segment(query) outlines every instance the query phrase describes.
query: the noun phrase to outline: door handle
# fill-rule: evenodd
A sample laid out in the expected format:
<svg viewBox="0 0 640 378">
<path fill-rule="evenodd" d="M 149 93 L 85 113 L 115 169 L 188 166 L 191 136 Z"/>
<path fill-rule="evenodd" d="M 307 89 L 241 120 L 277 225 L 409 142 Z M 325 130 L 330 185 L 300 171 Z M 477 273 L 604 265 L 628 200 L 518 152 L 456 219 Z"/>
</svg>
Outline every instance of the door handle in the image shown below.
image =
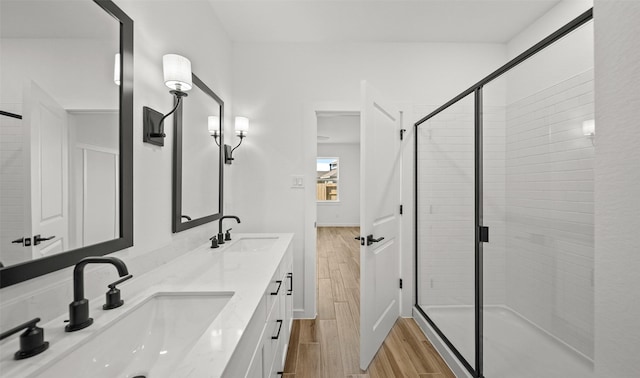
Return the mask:
<svg viewBox="0 0 640 378">
<path fill-rule="evenodd" d="M 55 236 L 56 235 L 44 238 L 39 234 L 34 236 L 34 245 L 38 245 L 43 241 L 45 241 L 53 239 Z"/>
<path fill-rule="evenodd" d="M 21 244 L 25 247 L 31 246 L 31 238 L 24 238 L 24 237 L 12 241 L 12 243 Z"/>
<path fill-rule="evenodd" d="M 373 244 L 374 243 L 380 242 L 380 241 L 384 240 L 384 237 L 382 237 L 375 239 L 374 240 L 373 235 L 368 235 L 366 239 L 367 246 L 369 246 Z"/>
<path fill-rule="evenodd" d="M 364 246 L 365 244 L 365 239 L 360 236 L 356 237 L 355 236 L 355 240 L 359 240 L 361 245 Z"/>
</svg>

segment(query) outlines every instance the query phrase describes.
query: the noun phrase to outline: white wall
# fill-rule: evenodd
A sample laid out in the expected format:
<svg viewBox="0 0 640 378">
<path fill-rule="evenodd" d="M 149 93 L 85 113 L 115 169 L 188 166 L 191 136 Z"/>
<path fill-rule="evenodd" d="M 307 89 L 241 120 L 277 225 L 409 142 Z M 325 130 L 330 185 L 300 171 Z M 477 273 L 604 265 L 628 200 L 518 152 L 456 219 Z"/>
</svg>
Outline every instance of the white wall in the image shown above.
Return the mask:
<svg viewBox="0 0 640 378">
<path fill-rule="evenodd" d="M 207 1 L 162 1 L 116 0 L 117 4 L 134 20 L 134 187 L 134 247 L 113 254 L 127 261 L 130 271 L 135 277 L 205 242 L 217 229 L 217 222 L 176 234 L 171 234 L 171 193 L 172 131 L 171 121 L 166 124 L 167 137 L 163 148 L 142 143 L 142 106 L 148 106 L 165 112 L 171 109 L 173 100 L 162 80 L 162 55 L 168 53 L 179 53 L 191 59 L 193 71 L 231 107 L 231 43 L 216 18 Z M 6 329 L 27 319 L 39 317 L 45 322 L 66 312 L 68 303 L 72 300 L 72 279 L 71 267 L 63 270 L 0 290 L 0 329 Z M 85 271 L 86 298 L 103 297 L 106 284 L 112 282 L 118 275 L 112 267 L 93 266 Z M 180 28 L 168 27 L 177 20 L 190 20 L 181 24 Z M 230 117 L 226 117 L 225 122 L 229 126 Z"/>
<path fill-rule="evenodd" d="M 234 114 L 242 114 L 251 118 L 251 135 L 236 152 L 231 180 L 235 198 L 230 211 L 242 218 L 245 229 L 252 232 L 269 231 L 283 231 L 296 233 L 293 243 L 295 253 L 294 266 L 296 294 L 294 307 L 298 312 L 308 310 L 306 316 L 313 316 L 314 267 L 304 270 L 305 261 L 315 264 L 315 256 L 309 247 L 308 255 L 304 254 L 305 208 L 305 191 L 290 188 L 291 175 L 310 173 L 306 180 L 312 179 L 316 164 L 313 159 L 303 160 L 305 144 L 305 109 L 318 102 L 359 103 L 360 79 L 366 79 L 389 98 L 406 104 L 436 104 L 444 102 L 505 62 L 505 46 L 497 44 L 339 44 L 237 43 L 233 48 L 234 80 Z M 408 122 L 425 114 L 408 114 L 414 109 L 409 105 L 405 116 Z M 305 190 L 315 190 L 315 186 L 307 184 Z M 408 183 L 412 181 L 411 174 L 404 176 Z M 411 243 L 407 243 L 404 248 L 411 251 Z M 310 132 L 308 138 L 316 139 Z"/>
<path fill-rule="evenodd" d="M 338 185 L 339 201 L 331 202 L 318 202 L 317 217 L 317 222 L 318 226 L 359 226 L 360 212 L 360 148 L 359 144 L 341 144 L 319 143 L 317 153 L 319 157 L 339 157 L 339 181 Z"/>
<path fill-rule="evenodd" d="M 596 118 L 595 175 L 595 262 L 595 334 L 596 342 L 595 359 L 596 377 L 640 377 L 640 366 L 637 361 L 640 348 L 640 273 L 640 250 L 637 233 L 640 228 L 640 202 L 637 197 L 640 192 L 640 94 L 640 21 L 640 1 L 625 1 L 596 0 L 594 9 L 595 25 L 595 96 Z"/>
</svg>

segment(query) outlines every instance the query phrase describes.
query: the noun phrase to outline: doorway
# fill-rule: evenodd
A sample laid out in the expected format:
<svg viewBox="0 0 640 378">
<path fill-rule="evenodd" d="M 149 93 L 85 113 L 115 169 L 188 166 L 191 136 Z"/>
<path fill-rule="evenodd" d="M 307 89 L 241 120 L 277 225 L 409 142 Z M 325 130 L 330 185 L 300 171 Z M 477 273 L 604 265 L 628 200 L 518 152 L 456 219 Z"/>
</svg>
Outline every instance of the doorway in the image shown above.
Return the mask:
<svg viewBox="0 0 640 378">
<path fill-rule="evenodd" d="M 454 377 L 412 319 L 398 318 L 384 341 L 380 340 L 373 359 L 366 370 L 361 370 L 361 301 L 361 268 L 359 263 L 364 249 L 355 238 L 365 231 L 360 231 L 361 211 L 354 228 L 343 217 L 337 217 L 335 212 L 328 219 L 319 214 L 318 192 L 316 184 L 308 185 L 305 191 L 305 253 L 303 263 L 305 286 L 299 305 L 304 305 L 304 311 L 298 311 L 292 330 L 283 377 L 380 376 L 384 377 L 427 374 L 436 374 L 446 377 Z M 351 104 L 329 103 L 316 103 L 305 106 L 303 149 L 305 153 L 305 175 L 307 182 L 317 181 L 317 157 L 341 158 L 328 160 L 339 168 L 346 164 L 344 157 L 328 152 L 319 152 L 318 139 L 324 139 L 320 118 L 338 117 L 346 113 L 360 115 L 359 108 L 364 108 L 363 117 L 372 112 L 369 108 Z M 337 191 L 328 197 L 337 200 L 333 206 L 345 199 L 340 189 L 345 177 L 345 173 L 329 174 L 330 166 L 324 170 L 326 180 L 337 178 Z M 389 239 L 395 244 L 395 239 L 385 232 L 386 241 L 379 244 L 381 248 L 372 247 L 373 243 L 385 239 L 381 237 L 364 246 L 369 255 L 379 255 L 381 250 L 389 247 Z M 369 166 L 376 168 L 370 175 L 382 172 L 387 165 L 376 157 Z M 382 276 L 397 269 L 386 263 L 378 266 L 387 268 Z M 392 290 L 398 286 L 395 280 L 394 285 L 386 285 Z M 356 204 L 361 208 L 359 191 Z M 390 140 L 396 136 L 386 135 L 385 140 Z M 361 175 L 358 171 L 358 184 Z M 335 254 L 336 260 L 330 260 Z M 365 271 L 362 277 L 368 277 Z M 365 343 L 366 347 L 374 345 Z M 381 151 L 374 147 L 373 151 Z"/>
<path fill-rule="evenodd" d="M 360 244 L 356 239 L 360 233 L 360 112 L 317 112 L 317 157 L 316 161 L 317 245 L 316 251 L 317 275 L 317 318 L 320 332 L 329 337 L 335 330 L 342 352 L 334 357 L 326 356 L 323 370 L 326 374 L 340 376 L 347 372 L 359 374 L 359 338 L 358 331 L 360 323 Z"/>
</svg>

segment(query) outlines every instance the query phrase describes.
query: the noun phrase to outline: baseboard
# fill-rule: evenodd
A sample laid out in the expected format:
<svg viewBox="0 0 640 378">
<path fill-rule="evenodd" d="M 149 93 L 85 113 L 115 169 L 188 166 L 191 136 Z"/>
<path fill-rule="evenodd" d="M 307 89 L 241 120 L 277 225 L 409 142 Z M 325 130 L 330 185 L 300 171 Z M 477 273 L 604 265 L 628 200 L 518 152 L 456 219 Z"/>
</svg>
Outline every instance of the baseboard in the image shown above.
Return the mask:
<svg viewBox="0 0 640 378">
<path fill-rule="evenodd" d="M 444 360 L 456 377 L 461 378 L 473 378 L 466 369 L 449 349 L 444 342 L 431 327 L 430 325 L 421 313 L 414 307 L 413 310 L 413 317 L 416 322 L 432 345 L 436 348 L 437 351 Z"/>
<path fill-rule="evenodd" d="M 317 227 L 358 227 L 361 225 L 358 223 L 355 224 L 351 223 L 329 223 L 325 224 L 323 223 L 319 223 L 318 222 Z"/>
<path fill-rule="evenodd" d="M 317 314 L 310 314 L 308 313 L 304 310 L 300 309 L 294 309 L 293 312 L 293 318 L 296 319 L 316 319 Z"/>
</svg>

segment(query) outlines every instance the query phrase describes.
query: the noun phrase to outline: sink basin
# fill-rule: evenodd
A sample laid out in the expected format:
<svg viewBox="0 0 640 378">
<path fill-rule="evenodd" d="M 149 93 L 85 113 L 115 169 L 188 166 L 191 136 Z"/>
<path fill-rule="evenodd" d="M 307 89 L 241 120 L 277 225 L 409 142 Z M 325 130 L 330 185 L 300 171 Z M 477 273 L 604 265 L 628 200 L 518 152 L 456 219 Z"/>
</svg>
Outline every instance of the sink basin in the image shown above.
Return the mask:
<svg viewBox="0 0 640 378">
<path fill-rule="evenodd" d="M 249 252 L 262 251 L 269 250 L 275 243 L 278 239 L 278 237 L 258 237 L 252 238 L 248 237 L 244 237 L 237 240 L 236 242 L 222 251 L 233 252 Z"/>
<path fill-rule="evenodd" d="M 158 293 L 150 297 L 101 330 L 86 342 L 82 343 L 57 361 L 45 367 L 34 376 L 43 377 L 62 377 L 66 376 L 89 377 L 143 377 L 172 376 L 172 371 L 182 362 L 182 358 L 193 346 L 221 311 L 232 296 L 233 292 L 200 292 L 198 293 Z"/>
</svg>

